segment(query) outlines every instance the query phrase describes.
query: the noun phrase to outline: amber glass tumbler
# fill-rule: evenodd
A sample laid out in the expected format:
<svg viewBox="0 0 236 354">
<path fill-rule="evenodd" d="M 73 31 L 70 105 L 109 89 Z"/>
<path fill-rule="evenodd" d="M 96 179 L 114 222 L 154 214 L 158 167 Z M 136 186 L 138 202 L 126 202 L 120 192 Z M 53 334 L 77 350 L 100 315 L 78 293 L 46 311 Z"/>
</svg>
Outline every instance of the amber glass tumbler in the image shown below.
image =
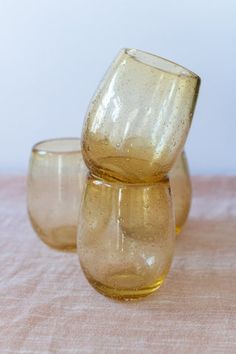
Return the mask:
<svg viewBox="0 0 236 354">
<path fill-rule="evenodd" d="M 169 271 L 173 255 L 175 243 L 175 228 L 169 180 L 167 179 L 155 184 L 129 184 L 109 182 L 93 176 L 88 175 L 81 203 L 78 225 L 78 252 L 81 266 L 88 281 L 97 291 L 107 296 L 123 300 L 134 299 L 149 295 L 158 289 Z"/>
<path fill-rule="evenodd" d="M 196 74 L 177 64 L 152 54 L 133 49 L 123 49 L 119 53 L 106 74 L 90 104 L 84 125 L 82 141 L 83 147 L 83 154 L 85 162 L 92 173 L 108 180 L 117 180 L 129 183 L 152 183 L 161 180 L 171 169 L 178 156 L 183 149 L 191 123 L 200 85 L 200 79 Z"/>
<path fill-rule="evenodd" d="M 182 152 L 179 156 L 174 165 L 169 175 L 172 193 L 175 212 L 176 229 L 176 233 L 179 234 L 187 219 L 190 210 L 191 204 L 192 195 L 191 180 L 189 172 L 188 164 L 187 159 L 185 152 Z"/>
<path fill-rule="evenodd" d="M 76 247 L 76 238 L 78 219 L 78 213 L 82 187 L 85 168 L 82 157 L 80 139 L 74 138 L 64 138 L 60 139 L 55 139 L 41 142 L 33 146 L 29 167 L 28 184 L 28 212 L 33 228 L 43 242 L 49 246 L 56 249 L 66 251 L 75 251 Z"/>
</svg>

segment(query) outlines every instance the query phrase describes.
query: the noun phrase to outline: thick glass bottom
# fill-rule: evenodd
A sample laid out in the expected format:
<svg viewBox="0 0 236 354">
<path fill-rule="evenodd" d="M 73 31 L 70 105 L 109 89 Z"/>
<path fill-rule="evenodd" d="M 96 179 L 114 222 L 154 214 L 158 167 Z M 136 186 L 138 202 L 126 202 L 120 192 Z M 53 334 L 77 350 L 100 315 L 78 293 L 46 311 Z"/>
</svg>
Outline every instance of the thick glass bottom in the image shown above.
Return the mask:
<svg viewBox="0 0 236 354">
<path fill-rule="evenodd" d="M 43 230 L 31 216 L 30 219 L 33 228 L 37 234 L 41 241 L 42 241 L 48 246 L 59 251 L 68 252 L 76 252 L 77 247 L 76 246 L 76 234 L 77 230 L 76 226 L 68 225 L 63 225 L 59 227 L 49 228 Z"/>
<path fill-rule="evenodd" d="M 139 288 L 136 284 L 144 282 L 144 278 L 140 275 L 132 273 L 121 273 L 109 275 L 106 279 L 108 283 L 113 283 L 115 286 L 108 286 L 94 279 L 83 269 L 85 275 L 88 281 L 92 286 L 96 290 L 100 293 L 107 297 L 113 298 L 114 299 L 123 301 L 136 300 L 147 296 L 151 294 L 157 290 L 162 284 L 164 280 L 166 274 L 157 279 L 154 283 L 150 284 L 150 285 Z"/>
<path fill-rule="evenodd" d="M 178 236 L 180 233 L 182 229 L 181 227 L 177 226 L 176 227 L 176 235 Z"/>
</svg>

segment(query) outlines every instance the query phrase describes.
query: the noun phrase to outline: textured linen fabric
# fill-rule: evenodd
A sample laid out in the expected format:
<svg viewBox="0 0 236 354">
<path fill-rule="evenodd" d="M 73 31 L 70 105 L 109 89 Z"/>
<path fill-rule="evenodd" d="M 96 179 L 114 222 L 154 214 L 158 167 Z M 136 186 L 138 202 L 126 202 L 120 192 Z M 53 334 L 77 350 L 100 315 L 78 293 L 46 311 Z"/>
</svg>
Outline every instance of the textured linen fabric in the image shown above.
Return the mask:
<svg viewBox="0 0 236 354">
<path fill-rule="evenodd" d="M 86 281 L 81 271 L 76 254 L 65 254 L 50 249 L 37 238 L 28 221 L 25 202 L 25 177 L 2 177 L 0 179 L 0 353 L 146 353 L 222 353 L 236 353 L 236 177 L 193 177 L 193 201 L 190 217 L 182 233 L 177 240 L 175 256 L 170 273 L 160 290 L 145 299 L 134 302 L 119 302 L 104 297 L 95 291 Z"/>
</svg>

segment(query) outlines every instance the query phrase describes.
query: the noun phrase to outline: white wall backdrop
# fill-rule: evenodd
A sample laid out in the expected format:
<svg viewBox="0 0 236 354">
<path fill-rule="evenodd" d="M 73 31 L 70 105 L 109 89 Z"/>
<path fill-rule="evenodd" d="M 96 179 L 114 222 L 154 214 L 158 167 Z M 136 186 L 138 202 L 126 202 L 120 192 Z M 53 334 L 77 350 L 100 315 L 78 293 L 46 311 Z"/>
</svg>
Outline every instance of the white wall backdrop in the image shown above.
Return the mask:
<svg viewBox="0 0 236 354">
<path fill-rule="evenodd" d="M 202 78 L 201 92 L 191 131 L 187 145 L 187 150 L 192 173 L 196 174 L 217 173 L 236 173 L 236 1 L 230 0 L 79 0 L 0 0 L 0 172 L 26 173 L 31 145 L 39 140 L 54 137 L 80 135 L 83 118 L 90 98 L 108 65 L 121 47 L 132 47 L 152 52 L 177 62 L 198 73 Z"/>
</svg>

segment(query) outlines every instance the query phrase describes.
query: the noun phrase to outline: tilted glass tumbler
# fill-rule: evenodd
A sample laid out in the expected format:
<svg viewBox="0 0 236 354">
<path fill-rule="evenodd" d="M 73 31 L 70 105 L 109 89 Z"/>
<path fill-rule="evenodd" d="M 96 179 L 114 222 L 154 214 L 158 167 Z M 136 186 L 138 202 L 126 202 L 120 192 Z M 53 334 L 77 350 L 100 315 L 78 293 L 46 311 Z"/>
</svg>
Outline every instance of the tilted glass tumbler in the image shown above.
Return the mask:
<svg viewBox="0 0 236 354">
<path fill-rule="evenodd" d="M 188 164 L 185 152 L 182 152 L 177 159 L 174 165 L 169 174 L 174 206 L 175 212 L 176 229 L 176 233 L 179 234 L 181 230 L 187 219 L 190 209 L 191 205 L 192 191 L 191 184 L 191 180 L 189 172 Z"/>
<path fill-rule="evenodd" d="M 161 180 L 171 169 L 177 157 L 183 148 L 191 123 L 200 85 L 200 79 L 197 75 L 183 67 L 160 57 L 136 49 L 123 49 L 119 53 L 106 74 L 90 104 L 84 125 L 82 141 L 83 147 L 83 154 L 85 162 L 92 173 L 110 180 L 114 179 L 130 183 L 151 183 Z"/>
<path fill-rule="evenodd" d="M 76 239 L 78 219 L 78 213 L 83 179 L 86 175 L 81 150 L 80 139 L 74 138 L 63 138 L 61 139 L 55 139 L 41 142 L 33 146 L 29 167 L 27 200 L 29 217 L 33 228 L 43 242 L 55 249 L 67 251 L 75 251 L 76 247 Z"/>
<path fill-rule="evenodd" d="M 169 270 L 173 255 L 175 243 L 175 228 L 170 187 L 168 178 L 155 184 L 128 184 L 116 182 L 111 182 L 92 176 L 88 175 L 81 203 L 78 225 L 78 251 L 81 267 L 89 283 L 99 292 L 106 296 L 124 300 L 133 299 L 149 295 L 160 287 Z"/>
</svg>

